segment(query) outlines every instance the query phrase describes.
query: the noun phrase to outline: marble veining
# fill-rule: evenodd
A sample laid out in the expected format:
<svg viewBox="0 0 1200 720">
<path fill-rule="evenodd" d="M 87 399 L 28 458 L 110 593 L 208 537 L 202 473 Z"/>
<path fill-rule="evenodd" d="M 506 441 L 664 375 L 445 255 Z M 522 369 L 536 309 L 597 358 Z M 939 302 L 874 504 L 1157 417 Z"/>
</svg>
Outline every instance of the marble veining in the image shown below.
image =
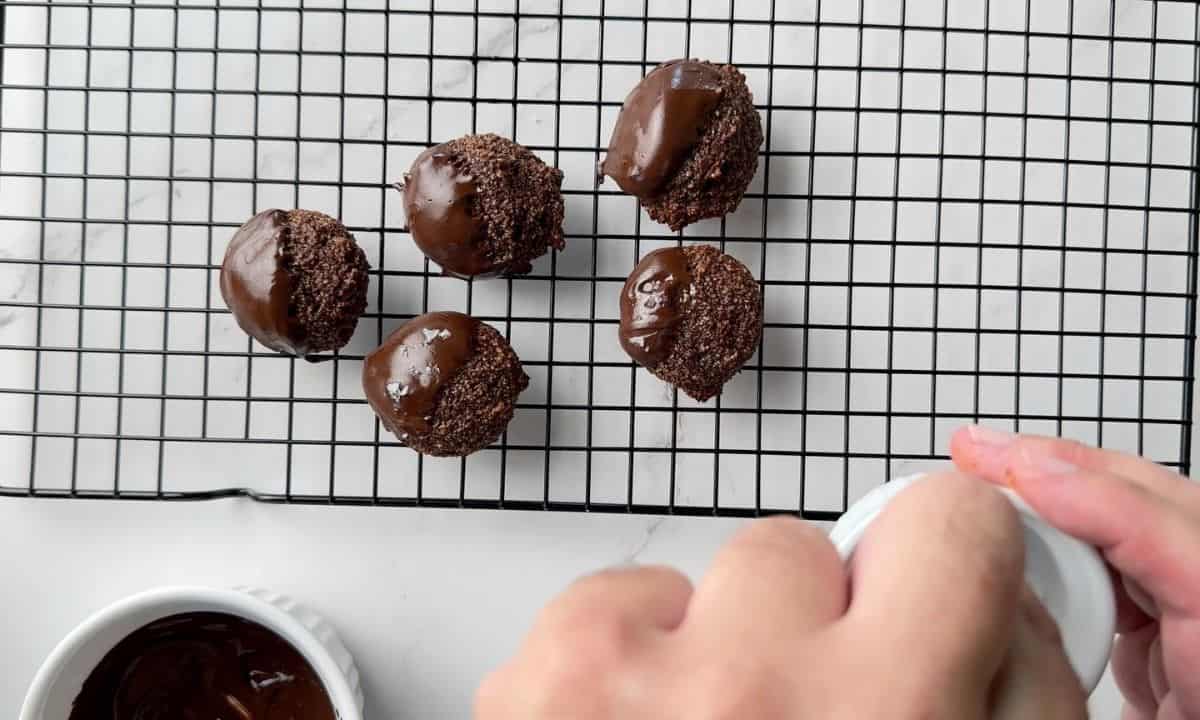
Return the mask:
<svg viewBox="0 0 1200 720">
<path fill-rule="evenodd" d="M 1054 371 L 1060 346 L 1035 333 L 1016 339 L 1015 329 L 1056 330 L 1059 311 L 1082 342 L 1063 349 L 1063 367 L 1097 375 L 1095 337 L 1101 314 L 1109 331 L 1138 334 L 1143 307 L 1132 295 L 1097 296 L 1101 278 L 1118 291 L 1139 290 L 1143 270 L 1152 289 L 1177 294 L 1186 286 L 1186 266 L 1177 255 L 1098 254 L 1099 222 L 1092 212 L 1052 213 L 1068 169 L 1072 201 L 1102 202 L 1094 143 L 1044 143 L 1065 130 L 1061 123 L 981 122 L 982 84 L 973 76 L 948 73 L 944 101 L 966 113 L 939 123 L 934 115 L 889 110 L 938 108 L 944 95 L 938 74 L 886 69 L 941 65 L 941 33 L 909 33 L 901 59 L 898 31 L 863 35 L 862 62 L 885 70 L 864 75 L 860 92 L 842 65 L 858 58 L 821 29 L 821 71 L 749 69 L 758 104 L 772 97 L 770 178 L 757 178 L 751 193 L 767 192 L 766 244 L 730 241 L 726 248 L 763 276 L 768 323 L 760 358 L 726 388 L 719 415 L 680 397 L 676 414 L 621 407 L 672 408 L 674 393 L 647 373 L 556 366 L 551 381 L 540 370 L 510 431 L 510 442 L 538 445 L 550 427 L 554 444 L 583 444 L 586 423 L 540 403 L 582 404 L 592 383 L 593 419 L 595 497 L 623 501 L 630 462 L 648 501 L 666 501 L 663 491 L 640 480 L 669 468 L 666 453 L 628 453 L 630 421 L 639 448 L 708 448 L 719 436 L 722 449 L 810 450 L 808 474 L 830 472 L 837 482 L 809 482 L 807 500 L 822 508 L 842 506 L 840 453 L 922 455 L 941 445 L 952 424 L 929 416 L 970 412 L 977 392 L 983 413 L 1048 417 L 1059 411 L 1056 391 L 1036 377 L 940 375 L 936 370 Z M 267 418 L 286 416 L 285 398 L 292 372 L 284 359 L 200 357 L 199 349 L 242 353 L 249 342 L 226 317 L 184 311 L 219 301 L 212 271 L 233 228 L 257 209 L 297 205 L 342 215 L 364 245 L 384 284 L 384 317 L 363 320 L 349 350 L 364 353 L 408 314 L 451 308 L 498 317 L 509 300 L 506 285 L 465 284 L 433 276 L 418 289 L 392 271 L 424 269 L 405 235 L 397 196 L 387 188 L 423 146 L 478 129 L 509 133 L 530 146 L 588 148 L 605 143 L 621 100 L 642 70 L 625 62 L 591 66 L 594 58 L 634 60 L 652 46 L 651 62 L 684 55 L 762 63 L 762 26 L 739 26 L 731 44 L 722 23 L 683 25 L 657 21 L 646 39 L 636 23 L 605 21 L 603 49 L 591 5 L 567 2 L 565 23 L 542 16 L 480 23 L 477 42 L 455 36 L 453 56 L 474 45 L 478 62 L 439 57 L 427 90 L 424 64 L 407 62 L 425 33 L 389 32 L 390 82 L 411 100 L 359 90 L 343 104 L 309 91 L 383 87 L 367 76 L 339 77 L 339 63 L 307 55 L 302 68 L 271 53 L 250 64 L 246 47 L 299 48 L 298 26 L 267 10 L 257 31 L 253 14 L 219 7 L 220 33 L 207 21 L 178 23 L 180 48 L 217 50 L 217 68 L 204 53 L 179 52 L 169 73 L 155 66 L 174 31 L 170 18 L 134 9 L 138 48 L 131 68 L 120 52 L 93 57 L 89 118 L 64 95 L 51 99 L 49 118 L 24 95 L 4 93 L 4 127 L 125 129 L 125 89 L 133 78 L 131 125 L 153 131 L 130 141 L 131 173 L 171 180 L 123 181 L 125 148 L 98 134 L 83 140 L 46 146 L 47 166 L 67 175 L 45 182 L 3 175 L 0 216 L 48 215 L 71 222 L 47 224 L 43 243 L 36 224 L 2 222 L 0 260 L 47 259 L 40 278 L 35 264 L 0 263 L 0 302 L 30 303 L 40 296 L 64 305 L 117 302 L 123 256 L 130 311 L 122 315 L 47 308 L 42 314 L 43 343 L 71 347 L 81 330 L 86 342 L 115 347 L 121 321 L 127 342 L 152 351 L 165 343 L 174 356 L 128 355 L 126 386 L 160 394 L 243 396 L 253 401 L 192 403 L 153 399 L 141 408 L 153 419 L 165 411 L 167 436 L 286 438 Z M 534 267 L 538 279 L 513 281 L 514 314 L 545 314 L 552 268 L 560 319 L 588 317 L 594 277 L 597 316 L 615 320 L 614 285 L 636 261 L 627 236 L 638 234 L 642 253 L 675 239 L 607 185 L 593 205 L 595 150 L 540 151 L 566 172 L 568 248 Z M 506 327 L 520 356 L 535 360 L 624 362 L 603 324 L 591 340 L 559 321 L 551 348 L 545 323 Z M 362 493 L 374 467 L 349 450 L 296 446 L 293 479 L 297 492 L 328 492 L 328 463 L 336 463 L 339 489 Z M 373 442 L 374 425 L 354 420 L 355 404 L 303 403 L 293 406 L 293 436 L 317 440 L 338 439 Z M 560 497 L 579 497 L 573 456 L 508 454 L 506 492 L 537 499 L 548 462 Z M 1187 208 L 1188 134 L 1155 143 L 1154 205 Z M 782 63 L 812 63 L 814 2 L 777 3 L 775 57 Z M 243 444 L 244 467 L 170 473 L 180 489 L 254 480 L 253 473 L 279 474 L 278 446 Z M 361 399 L 352 362 L 295 368 L 294 393 L 309 398 Z M 996 34 L 987 54 L 992 68 L 1058 67 L 1067 43 L 1037 43 L 1026 60 L 1022 42 Z M 677 501 L 711 503 L 714 461 L 708 453 L 679 454 Z M 723 222 L 698 223 L 684 238 L 759 237 L 764 203 L 751 197 Z M 1097 377 L 1064 385 L 1062 413 L 1123 418 L 1139 411 L 1106 393 L 1106 408 L 1095 407 Z M 1149 104 L 1114 101 L 1113 109 L 1081 85 L 1070 112 L 1081 117 L 1149 120 Z M 753 455 L 721 455 L 721 493 L 730 504 L 753 502 L 753 484 L 724 481 L 754 472 Z M 36 310 L 0 305 L 0 344 L 34 343 Z M 0 174 L 40 168 L 41 145 L 5 134 Z M 1161 334 L 1183 333 L 1185 314 L 1174 297 L 1148 300 L 1147 325 Z M 1162 84 L 1156 89 L 1155 120 L 1188 121 L 1193 93 Z M 1145 4 L 1117 3 L 1116 33 L 1126 43 L 1151 36 Z M 73 389 L 78 368 L 67 353 L 43 354 L 40 383 Z M 457 496 L 461 465 L 425 463 L 425 492 Z M 1187 225 L 1158 212 L 1150 248 L 1186 250 Z M 1104 373 L 1125 378 L 1138 371 L 1138 344 L 1106 345 Z M 74 430 L 74 403 L 39 399 L 39 429 Z M 1076 72 L 1093 76 L 1107 68 L 1107 43 L 1074 43 Z M 973 70 L 982 62 L 978 33 L 949 34 L 951 60 Z M 1112 202 L 1143 203 L 1146 180 L 1131 173 L 1111 173 Z M 133 468 L 156 466 L 157 448 L 124 443 L 123 482 L 142 483 Z M 1141 220 L 1113 212 L 1110 246 L 1139 249 Z M 479 493 L 495 492 L 499 453 L 486 453 L 468 462 Z M 1120 55 L 1125 77 L 1190 76 L 1190 71 Z M 1021 100 L 1022 84 L 996 74 L 987 107 L 1006 111 Z M 1106 36 L 1111 21 L 1102 3 L 1076 12 L 1076 33 Z M 1062 86 L 1030 81 L 1028 106 L 1063 110 Z M 32 383 L 33 353 L 0 353 L 0 371 Z M 0 409 L 24 430 L 32 429 L 29 397 L 0 395 Z M 399 447 L 386 446 L 380 472 L 410 478 L 416 465 Z M 903 153 L 988 153 L 988 161 L 888 158 L 898 134 Z M 11 42 L 44 42 L 44 29 L 12 13 L 6 32 Z M 84 12 L 55 18 L 53 44 L 85 35 Z M 304 10 L 304 47 L 335 47 L 341 38 L 314 35 L 323 14 Z M 38 79 L 41 68 L 31 54 L 8 54 L 5 75 Z M 201 269 L 171 270 L 167 334 L 158 308 L 166 292 L 165 239 L 169 231 L 172 261 Z M 1144 413 L 1167 419 L 1179 415 L 1167 392 L 1146 395 Z M 993 6 L 993 26 L 1020 30 L 1023 6 Z M 1141 438 L 1150 452 L 1171 459 L 1179 440 L 1158 432 Z M 928 327 L 983 329 L 979 358 L 965 333 L 939 334 L 936 356 Z M 48 451 L 38 475 L 52 487 L 70 469 Z M 1175 375 L 1172 349 L 1147 354 L 1147 372 Z M 1104 438 L 1115 446 L 1136 450 L 1139 436 L 1115 422 Z M 934 0 L 909 0 L 909 13 L 923 23 L 941 19 Z M 766 455 L 763 473 L 799 473 L 795 458 Z M 208 91 L 258 86 L 265 91 L 256 104 L 246 96 L 221 95 L 210 105 Z M 1121 132 L 1113 151 L 1136 160 L 1142 139 Z M 222 455 L 181 443 L 163 459 L 172 471 L 189 453 Z M 346 32 L 347 50 L 378 55 L 377 41 Z M 114 375 L 113 355 L 84 354 L 81 364 Z M 780 484 L 778 492 L 765 486 L 764 502 L 795 502 L 795 485 Z M 1066 19 L 1037 15 L 1033 30 L 1064 33 Z M 886 464 L 851 464 L 854 476 L 881 480 Z M 696 0 L 696 14 L 725 18 L 728 4 Z M 956 6 L 953 23 L 978 28 L 984 19 Z M 180 85 L 173 116 L 168 96 L 151 90 L 172 79 Z M 734 13 L 765 17 L 766 3 L 735 4 Z M 1092 440 L 1096 423 L 1079 422 L 1062 430 Z M 1160 3 L 1160 22 L 1186 27 L 1174 8 Z M 910 372 L 889 386 L 880 379 L 888 364 Z M 76 262 L 86 247 L 87 267 L 81 299 Z M 826 18 L 844 21 L 851 10 L 824 4 Z M 869 7 L 879 25 L 896 21 L 888 8 Z M 582 61 L 551 66 L 561 30 L 563 56 Z M 892 473 L 920 468 L 921 460 L 896 460 Z M 852 165 L 855 121 L 865 155 Z M 84 204 L 83 168 L 114 174 L 89 180 Z M 1015 203 L 1023 183 L 1030 204 L 1020 218 Z M 1059 308 L 1060 275 L 1074 288 Z M 847 432 L 841 415 L 848 397 L 854 413 Z M 1022 140 L 1038 162 L 1019 163 Z M 878 329 L 890 321 L 903 327 L 889 337 Z M 761 401 L 769 414 L 738 413 Z M 57 82 L 65 68 L 56 54 L 51 63 Z M 403 480 L 380 491 L 412 492 Z M 568 99 L 557 118 L 548 100 Z M 855 97 L 873 112 L 853 115 Z M 609 2 L 610 13 L 637 12 Z M 164 228 L 169 204 L 177 225 Z M 969 290 L 979 277 L 991 290 Z M 895 194 L 914 199 L 893 208 Z M 1036 431 L 1054 423 L 1024 421 Z"/>
<path fill-rule="evenodd" d="M 642 530 L 643 534 L 639 541 L 624 554 L 621 559 L 622 564 L 629 565 L 638 562 L 654 540 L 656 534 L 663 526 L 666 521 L 666 517 L 661 517 L 647 522 Z"/>
</svg>

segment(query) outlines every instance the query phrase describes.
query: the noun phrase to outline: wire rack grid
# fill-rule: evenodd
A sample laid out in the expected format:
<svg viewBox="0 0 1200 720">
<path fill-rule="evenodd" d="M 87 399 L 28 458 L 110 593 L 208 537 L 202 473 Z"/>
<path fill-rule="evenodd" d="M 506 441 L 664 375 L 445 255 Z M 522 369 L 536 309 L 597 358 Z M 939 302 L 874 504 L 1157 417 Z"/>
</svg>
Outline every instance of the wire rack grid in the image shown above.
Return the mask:
<svg viewBox="0 0 1200 720">
<path fill-rule="evenodd" d="M 746 515 L 783 511 L 826 520 L 893 474 L 942 460 L 950 431 L 968 421 L 1069 437 L 1144 454 L 1185 472 L 1189 469 L 1195 336 L 1198 37 L 1196 3 L 1165 0 L 824 0 L 150 0 L 5 0 L 0 12 L 0 494 L 56 497 L 200 498 L 242 493 L 277 501 Z M 767 131 L 758 174 L 737 213 L 672 234 L 643 216 L 634 200 L 595 180 L 594 170 L 625 94 L 654 64 L 679 56 L 734 62 L 746 73 Z M 394 182 L 423 148 L 465 133 L 488 131 L 512 137 L 565 171 L 567 247 L 521 278 L 472 282 L 440 277 L 407 238 Z M 432 309 L 463 309 L 495 325 L 509 337 L 533 380 L 505 437 L 466 460 L 422 459 L 379 430 L 359 386 L 360 359 L 406 318 Z M 238 330 L 215 288 L 224 245 L 240 222 L 266 207 L 306 207 L 338 216 L 353 230 L 373 265 L 370 306 L 350 344 L 332 362 L 313 365 L 269 353 Z M 617 292 L 639 255 L 666 244 L 714 242 L 747 264 L 761 281 L 766 322 L 760 351 L 715 401 L 695 404 L 631 365 L 616 343 Z"/>
</svg>

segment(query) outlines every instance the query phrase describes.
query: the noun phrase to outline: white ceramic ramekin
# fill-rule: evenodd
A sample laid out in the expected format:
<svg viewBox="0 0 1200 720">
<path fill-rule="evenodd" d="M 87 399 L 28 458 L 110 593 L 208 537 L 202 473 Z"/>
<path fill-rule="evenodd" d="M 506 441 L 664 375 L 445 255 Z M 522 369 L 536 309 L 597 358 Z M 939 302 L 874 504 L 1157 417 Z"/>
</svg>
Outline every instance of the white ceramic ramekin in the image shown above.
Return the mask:
<svg viewBox="0 0 1200 720">
<path fill-rule="evenodd" d="M 1018 511 L 1024 529 L 1026 581 L 1059 625 L 1067 656 L 1086 691 L 1091 692 L 1097 685 L 1109 660 L 1115 628 L 1115 605 L 1110 576 L 1098 552 L 1092 547 L 1049 526 L 1022 500 L 1012 491 L 1001 490 Z M 849 557 L 873 521 L 896 496 L 923 476 L 919 475 L 895 480 L 871 491 L 849 509 L 834 527 L 830 537 L 844 559 Z"/>
<path fill-rule="evenodd" d="M 363 720 L 363 699 L 357 670 L 349 653 L 328 624 L 310 610 L 282 595 L 255 588 L 222 589 L 203 587 L 166 587 L 145 592 L 121 600 L 93 614 L 65 637 L 51 653 L 36 674 L 24 701 L 19 720 L 64 720 L 87 677 L 107 652 L 130 633 L 156 620 L 175 614 L 191 612 L 219 612 L 234 615 L 257 623 L 273 631 L 296 648 L 308 661 L 322 682 L 340 720 Z"/>
</svg>

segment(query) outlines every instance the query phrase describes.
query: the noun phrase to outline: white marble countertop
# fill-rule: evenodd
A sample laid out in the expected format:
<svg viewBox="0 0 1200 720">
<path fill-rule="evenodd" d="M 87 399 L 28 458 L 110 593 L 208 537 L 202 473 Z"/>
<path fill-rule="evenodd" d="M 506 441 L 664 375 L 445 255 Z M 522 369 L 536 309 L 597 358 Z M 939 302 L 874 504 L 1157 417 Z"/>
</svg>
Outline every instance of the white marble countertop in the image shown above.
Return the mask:
<svg viewBox="0 0 1200 720">
<path fill-rule="evenodd" d="M 166 584 L 256 585 L 271 588 L 305 601 L 334 624 L 360 666 L 369 720 L 467 718 L 473 690 L 483 674 L 513 652 L 539 607 L 581 573 L 628 562 L 668 563 L 697 578 L 714 552 L 742 520 L 543 513 L 261 506 L 244 500 L 196 504 L 0 500 L 0 547 L 7 548 L 2 557 L 0 643 L 5 649 L 4 673 L 0 673 L 0 708 L 17 708 L 37 665 L 61 637 L 94 610 L 134 592 Z M 1114 685 L 1107 677 L 1092 699 L 1095 720 L 1116 720 L 1119 706 Z"/>
<path fill-rule="evenodd" d="M 720 424 L 683 399 L 680 414 L 601 412 L 592 499 L 624 502 L 629 461 L 641 501 L 663 502 L 663 453 L 626 453 L 631 420 L 639 447 L 711 449 L 719 430 L 725 478 L 747 473 L 745 449 L 871 454 L 934 455 L 971 405 L 1030 431 L 1054 431 L 1056 413 L 1073 416 L 1063 433 L 1168 460 L 1179 457 L 1179 429 L 1143 431 L 1131 418 L 1180 419 L 1188 221 L 1192 96 L 1195 4 L 1138 2 L 1087 0 L 1036 0 L 1029 20 L 1016 2 L 949 1 L 943 34 L 941 1 L 909 0 L 903 36 L 892 0 L 860 2 L 873 29 L 857 39 L 855 2 L 824 2 L 815 28 L 816 0 L 656 0 L 644 34 L 642 0 L 521 0 L 518 22 L 515 0 L 437 0 L 438 17 L 380 10 L 428 10 L 430 0 L 322 0 L 254 2 L 183 0 L 177 13 L 154 6 L 8 7 L 0 129 L 0 342 L 0 346 L 96 349 L 82 356 L 46 350 L 37 369 L 38 409 L 39 444 L 36 487 L 94 489 L 154 489 L 160 461 L 168 490 L 240 486 L 279 492 L 283 447 L 243 441 L 278 439 L 290 380 L 298 398 L 293 460 L 293 491 L 320 496 L 328 492 L 329 438 L 337 439 L 337 491 L 353 496 L 371 492 L 373 421 L 362 406 L 321 402 L 331 396 L 360 400 L 357 362 L 297 366 L 253 349 L 221 307 L 212 272 L 233 229 L 259 208 L 305 206 L 343 217 L 378 268 L 411 273 L 425 269 L 382 185 L 397 178 L 424 145 L 477 129 L 514 136 L 566 170 L 568 247 L 510 295 L 507 284 L 375 277 L 369 314 L 346 351 L 365 353 L 404 316 L 432 308 L 538 317 L 555 300 L 554 346 L 543 323 L 504 323 L 521 358 L 537 362 L 527 403 L 585 403 L 590 381 L 595 403 L 671 407 L 671 393 L 646 373 L 619 368 L 544 371 L 555 360 L 623 361 L 611 333 L 589 338 L 572 319 L 615 316 L 617 282 L 634 264 L 633 234 L 645 252 L 673 239 L 620 195 L 591 196 L 594 161 L 641 63 L 688 55 L 741 63 L 759 103 L 770 103 L 771 176 L 758 178 L 738 213 L 688 229 L 687 239 L 749 236 L 726 247 L 767 280 L 764 364 L 795 372 L 746 372 L 727 387 Z M 363 669 L 370 718 L 463 718 L 479 675 L 510 651 L 539 605 L 578 574 L 617 562 L 666 561 L 697 574 L 738 520 L 317 507 L 0 500 L 1 709 L 16 708 L 37 665 L 54 642 L 89 612 L 126 594 L 162 583 L 260 584 L 307 600 L 339 627 Z M 838 509 L 892 473 L 924 467 L 924 462 L 810 458 L 806 510 Z M 576 456 L 508 455 L 508 497 L 539 499 L 545 462 L 552 462 L 556 499 L 582 500 Z M 29 478 L 32 396 L 0 392 L 0 452 L 0 478 Z M 714 500 L 712 454 L 681 454 L 677 505 L 752 507 L 752 485 L 727 482 Z M 796 458 L 769 454 L 764 461 L 763 504 L 796 502 Z M 410 495 L 414 461 L 406 449 L 384 446 L 382 493 Z M 0 350 L 0 374 L 15 388 L 35 387 L 34 353 Z M 537 445 L 547 438 L 547 412 L 524 407 L 510 428 L 510 442 Z M 497 453 L 486 451 L 469 464 L 467 493 L 496 493 Z M 425 492 L 457 497 L 459 464 L 428 462 Z M 578 413 L 562 412 L 549 428 L 552 443 L 572 448 L 584 432 Z M 913 416 L 883 423 L 881 370 L 890 365 L 911 372 L 891 390 L 890 409 Z M 1096 718 L 1117 718 L 1115 692 L 1107 681 L 1092 701 Z M 934 351 L 927 327 L 989 330 L 976 349 L 972 332 L 944 333 Z M 208 437 L 206 443 L 114 441 L 117 436 Z M 1099 333 L 1157 333 L 1144 352 L 1126 337 L 1094 338 Z M 757 436 L 753 416 L 759 379 L 768 413 Z M 812 419 L 799 440 L 796 408 L 834 411 Z M 888 320 L 900 327 L 890 361 L 881 339 Z M 1078 376 L 1058 387 L 1044 376 L 1059 370 Z M 856 416 L 847 434 L 839 409 L 879 414 Z M 1079 335 L 1049 343 L 1059 322 Z M 202 393 L 247 401 L 180 401 Z M 1139 385 L 1137 372 L 1173 379 Z M 706 22 L 678 23 L 688 7 Z M 798 323 L 855 330 L 795 330 Z M 489 12 L 476 27 L 463 10 Z M 232 356 L 202 361 L 204 347 Z M 114 360 L 120 346 L 146 350 Z M 852 65 L 871 68 L 856 85 Z M 911 286 L 888 296 L 888 280 Z M 1160 293 L 1141 305 L 1136 289 Z M 1160 80 L 1151 103 L 1146 77 Z M 556 119 L 552 99 L 569 101 Z"/>
<path fill-rule="evenodd" d="M 335 625 L 362 671 L 368 715 L 372 720 L 466 717 L 473 688 L 484 672 L 513 650 L 539 606 L 581 573 L 625 562 L 670 562 L 696 575 L 738 522 L 614 516 L 343 508 L 266 507 L 245 501 L 186 504 L 39 502 L 4 500 L 0 502 L 0 542 L 5 548 L 26 547 L 28 552 L 4 552 L 1 594 L 5 620 L 0 623 L 0 641 L 6 649 L 0 681 L 0 708 L 13 712 L 37 666 L 59 638 L 91 611 L 138 590 L 165 584 L 259 585 L 301 598 Z"/>
</svg>

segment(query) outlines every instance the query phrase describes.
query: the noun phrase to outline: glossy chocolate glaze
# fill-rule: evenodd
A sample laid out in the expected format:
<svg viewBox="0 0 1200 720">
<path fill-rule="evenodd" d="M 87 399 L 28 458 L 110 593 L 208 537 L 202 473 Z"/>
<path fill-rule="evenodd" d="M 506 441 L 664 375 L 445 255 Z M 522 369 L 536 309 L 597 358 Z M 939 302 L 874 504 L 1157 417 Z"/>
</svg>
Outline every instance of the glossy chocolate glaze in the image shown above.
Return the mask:
<svg viewBox="0 0 1200 720">
<path fill-rule="evenodd" d="M 282 262 L 281 240 L 287 223 L 287 211 L 274 209 L 264 211 L 253 217 L 238 230 L 230 241 L 223 263 L 220 279 L 220 289 L 227 306 L 231 309 L 239 326 L 265 346 L 280 352 L 303 356 L 307 354 L 306 332 L 289 309 L 291 289 L 289 276 Z"/>
<path fill-rule="evenodd" d="M 473 337 L 479 321 L 467 315 L 454 312 L 434 312 L 415 318 L 393 332 L 382 345 L 366 357 L 363 368 L 363 388 L 368 401 L 386 428 L 403 441 L 410 435 L 424 435 L 431 430 L 431 420 L 438 392 L 462 367 L 471 357 Z"/>
<path fill-rule="evenodd" d="M 185 718 L 243 720 L 336 720 L 332 703 L 314 670 L 296 649 L 265 627 L 225 613 L 195 612 L 167 617 L 136 630 L 108 652 L 87 679 L 73 705 L 69 720 L 181 720 Z"/>
<path fill-rule="evenodd" d="M 699 141 L 708 117 L 722 97 L 721 75 L 714 65 L 692 60 L 674 60 L 655 69 L 638 84 L 626 99 L 616 122 L 606 157 L 601 165 L 601 173 L 613 178 L 624 191 L 639 198 L 651 198 L 659 194 L 687 159 L 692 149 Z"/>
<path fill-rule="evenodd" d="M 683 308 L 690 296 L 692 279 L 688 269 L 686 256 L 682 248 L 672 247 L 654 251 L 645 256 L 630 275 L 621 293 L 620 308 L 619 340 L 624 350 L 637 362 L 647 368 L 654 368 L 667 357 L 676 338 L 682 318 Z"/>
<path fill-rule="evenodd" d="M 486 254 L 483 235 L 485 226 L 477 214 L 477 185 L 465 165 L 455 163 L 443 144 L 426 150 L 417 159 L 403 180 L 403 193 L 408 226 L 414 241 L 424 254 L 449 273 L 465 277 L 493 274 L 498 270 Z"/>
</svg>

